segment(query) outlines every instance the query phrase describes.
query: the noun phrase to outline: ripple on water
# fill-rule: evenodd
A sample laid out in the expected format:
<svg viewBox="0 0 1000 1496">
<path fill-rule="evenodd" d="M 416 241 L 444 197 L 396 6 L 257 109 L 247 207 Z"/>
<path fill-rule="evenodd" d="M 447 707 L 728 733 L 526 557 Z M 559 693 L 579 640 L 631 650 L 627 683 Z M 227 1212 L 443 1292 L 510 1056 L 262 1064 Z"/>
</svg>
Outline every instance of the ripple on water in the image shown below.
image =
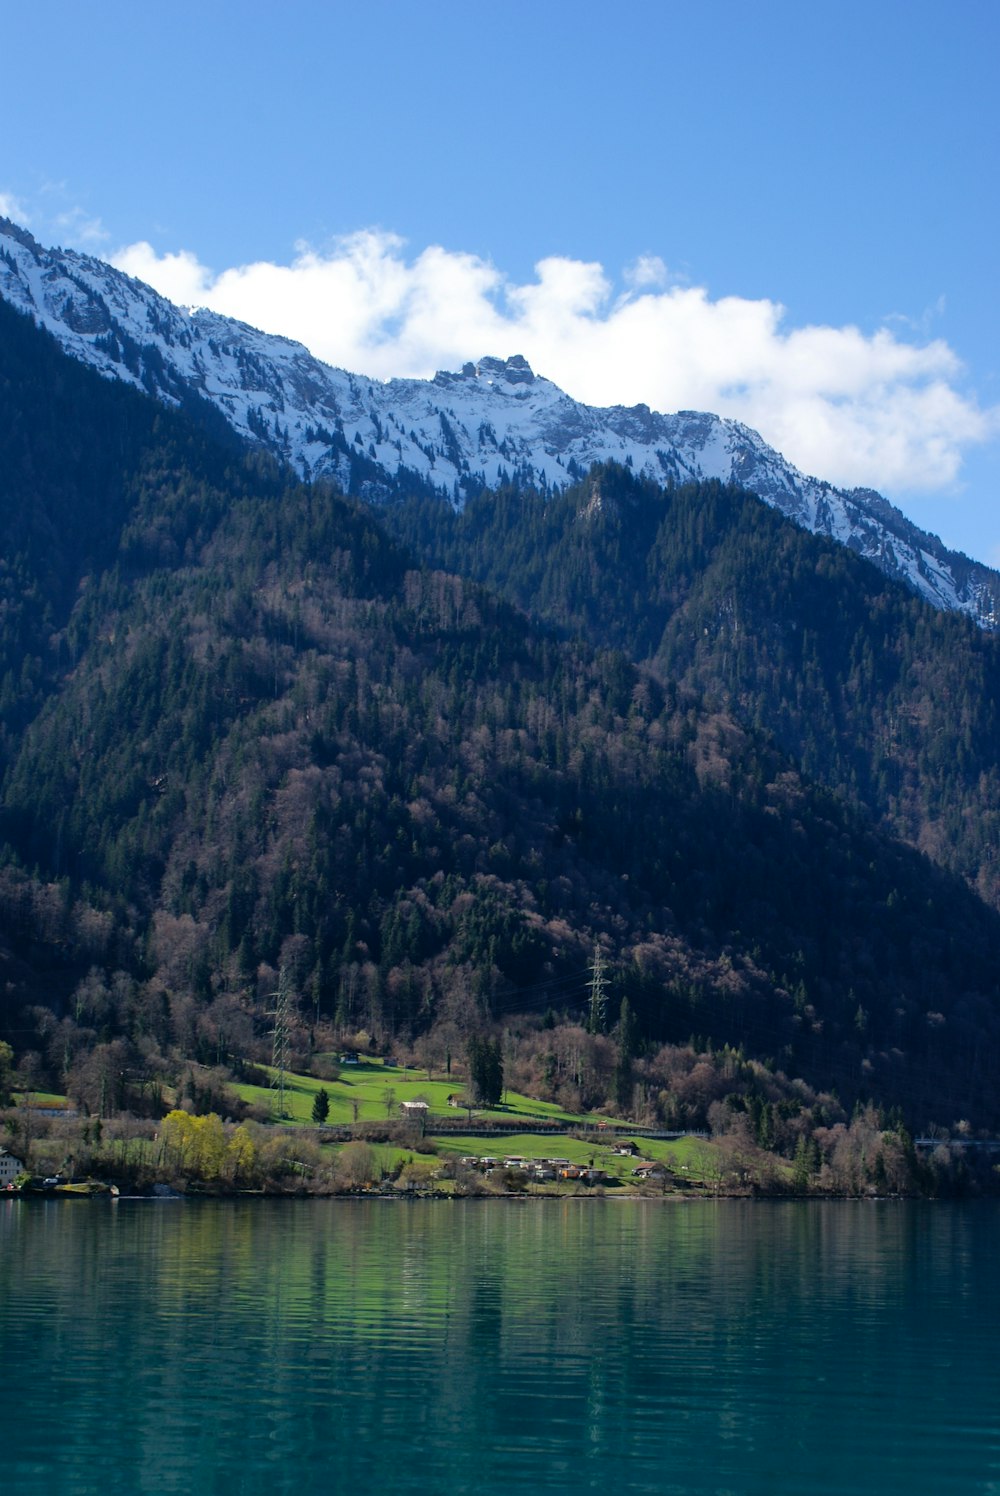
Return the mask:
<svg viewBox="0 0 1000 1496">
<path fill-rule="evenodd" d="M 3 1462 L 4 1496 L 116 1496 L 383 1489 L 400 1496 L 509 1496 L 510 1490 L 760 1496 L 981 1493 L 1000 1491 L 1000 1374 L 995 1363 L 998 1291 L 992 1258 L 999 1213 L 990 1207 L 694 1204 L 682 1211 L 591 1201 L 587 1210 L 348 1206 L 333 1202 L 186 1205 L 165 1210 L 3 1201 L 0 1211 L 0 1354 L 4 1371 L 3 1423 L 18 1433 Z"/>
</svg>

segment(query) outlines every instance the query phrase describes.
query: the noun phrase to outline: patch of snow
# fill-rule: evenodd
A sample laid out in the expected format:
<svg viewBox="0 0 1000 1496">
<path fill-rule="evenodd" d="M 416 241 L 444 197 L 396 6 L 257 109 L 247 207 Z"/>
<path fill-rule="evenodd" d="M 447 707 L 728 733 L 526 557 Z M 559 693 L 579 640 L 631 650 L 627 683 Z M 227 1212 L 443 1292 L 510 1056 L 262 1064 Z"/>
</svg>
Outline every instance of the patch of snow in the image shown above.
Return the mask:
<svg viewBox="0 0 1000 1496">
<path fill-rule="evenodd" d="M 374 380 L 325 365 L 291 339 L 273 336 L 203 308 L 178 308 L 144 284 L 81 252 L 44 251 L 26 232 L 0 218 L 0 295 L 54 334 L 66 351 L 103 374 L 151 391 L 170 405 L 192 390 L 211 402 L 244 439 L 273 451 L 305 477 L 350 481 L 351 452 L 391 479 L 404 470 L 435 486 L 452 502 L 460 504 L 463 488 L 493 487 L 512 478 L 553 490 L 565 487 L 596 463 L 614 459 L 656 482 L 716 479 L 741 485 L 804 527 L 845 544 L 940 607 L 967 612 L 984 627 L 995 628 L 1000 611 L 1000 575 L 949 551 L 870 490 L 845 492 L 801 473 L 743 424 L 703 412 L 655 413 L 645 406 L 598 409 L 574 401 L 520 358 L 486 356 L 428 380 Z M 377 497 L 378 479 L 364 478 L 365 493 Z"/>
</svg>

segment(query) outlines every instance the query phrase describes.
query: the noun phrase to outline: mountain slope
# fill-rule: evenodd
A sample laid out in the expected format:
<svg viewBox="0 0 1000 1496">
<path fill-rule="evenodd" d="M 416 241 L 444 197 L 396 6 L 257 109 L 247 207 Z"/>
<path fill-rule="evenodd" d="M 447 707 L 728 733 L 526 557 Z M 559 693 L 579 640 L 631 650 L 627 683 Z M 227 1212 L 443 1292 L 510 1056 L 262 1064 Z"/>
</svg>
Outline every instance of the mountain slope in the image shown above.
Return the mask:
<svg viewBox="0 0 1000 1496">
<path fill-rule="evenodd" d="M 0 1022 L 62 1065 L 102 1033 L 124 1032 L 153 1066 L 156 1044 L 203 1056 L 208 1035 L 264 1028 L 277 964 L 289 965 L 316 1012 L 388 1037 L 450 1023 L 460 1035 L 525 1005 L 585 1005 L 586 961 L 599 942 L 649 1041 L 702 1037 L 742 1046 L 841 1093 L 899 1103 L 915 1118 L 994 1120 L 1000 1013 L 994 957 L 1000 920 L 959 883 L 810 785 L 773 746 L 697 698 L 644 676 L 617 653 L 559 639 L 484 589 L 443 572 L 417 568 L 370 511 L 319 485 L 288 485 L 217 448 L 185 418 L 148 404 L 154 417 L 104 553 L 93 559 L 65 626 L 74 646 L 52 660 L 45 697 L 22 732 L 11 734 L 0 796 Z M 137 397 L 77 368 L 75 471 L 125 442 Z M 42 470 L 53 434 L 44 416 L 45 380 L 10 381 L 10 406 L 28 458 Z"/>
<path fill-rule="evenodd" d="M 385 384 L 325 366 L 300 345 L 204 310 L 182 311 L 140 283 L 87 255 L 43 249 L 23 230 L 0 218 L 0 295 L 54 333 L 67 351 L 105 374 L 137 385 L 169 403 L 210 402 L 240 436 L 292 464 L 302 477 L 330 476 L 349 492 L 383 499 L 400 478 L 411 490 L 440 492 L 457 504 L 481 488 L 512 480 L 549 490 L 563 488 L 598 462 L 616 460 L 659 482 L 714 479 L 739 483 L 809 530 L 837 539 L 938 606 L 967 613 L 987 629 L 1000 621 L 1000 574 L 944 547 L 938 538 L 918 529 L 882 497 L 868 490 L 843 491 L 799 472 L 745 425 L 703 413 L 657 414 L 644 406 L 597 409 L 575 401 L 529 368 L 523 358 L 486 358 L 430 380 L 393 380 Z"/>
<path fill-rule="evenodd" d="M 208 403 L 196 404 L 197 425 L 120 382 L 96 379 L 92 371 L 66 356 L 56 340 L 0 300 L 0 761 L 79 648 L 70 618 L 82 592 L 119 558 L 121 535 L 143 490 L 158 486 L 171 471 L 195 468 L 236 495 L 251 481 L 262 492 L 269 481 L 277 493 L 276 463 L 259 457 L 249 466 L 240 444 Z"/>
<path fill-rule="evenodd" d="M 706 482 L 664 490 L 618 466 L 608 464 L 556 497 L 509 488 L 471 500 L 459 514 L 431 500 L 404 500 L 386 510 L 386 522 L 431 565 L 446 567 L 495 588 L 534 616 L 596 646 L 618 648 L 666 682 L 683 683 L 751 727 L 766 729 L 803 770 L 962 877 L 995 907 L 1000 907 L 1000 866 L 995 853 L 1000 829 L 1000 639 L 963 618 L 932 607 L 843 548 L 803 532 L 741 490 Z"/>
</svg>

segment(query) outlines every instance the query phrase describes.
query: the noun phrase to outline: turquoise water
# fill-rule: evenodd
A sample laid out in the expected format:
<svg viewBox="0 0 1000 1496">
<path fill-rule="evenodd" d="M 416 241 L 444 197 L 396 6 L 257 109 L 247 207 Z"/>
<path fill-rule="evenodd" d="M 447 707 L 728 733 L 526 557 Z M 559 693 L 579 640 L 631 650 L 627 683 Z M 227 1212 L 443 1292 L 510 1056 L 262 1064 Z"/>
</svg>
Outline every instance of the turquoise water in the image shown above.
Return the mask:
<svg viewBox="0 0 1000 1496">
<path fill-rule="evenodd" d="M 343 1493 L 397 1496 L 504 1492 L 701 1493 L 904 1493 L 908 1496 L 1000 1492 L 1000 1373 L 998 1355 L 998 1207 L 841 1203 L 586 1202 L 347 1202 L 145 1203 L 0 1201 L 0 1489 L 8 1496 L 116 1496 L 120 1493 Z"/>
</svg>

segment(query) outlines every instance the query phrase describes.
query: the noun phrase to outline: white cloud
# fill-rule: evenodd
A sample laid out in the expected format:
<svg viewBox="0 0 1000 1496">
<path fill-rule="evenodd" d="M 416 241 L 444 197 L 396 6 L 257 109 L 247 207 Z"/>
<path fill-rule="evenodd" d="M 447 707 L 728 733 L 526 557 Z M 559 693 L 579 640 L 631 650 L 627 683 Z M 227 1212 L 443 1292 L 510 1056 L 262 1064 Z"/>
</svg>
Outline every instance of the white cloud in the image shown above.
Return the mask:
<svg viewBox="0 0 1000 1496">
<path fill-rule="evenodd" d="M 886 327 L 869 335 L 852 326 L 787 328 L 780 303 L 729 296 L 713 300 L 705 288 L 674 284 L 659 257 L 644 254 L 626 270 L 618 291 L 600 264 L 554 256 L 537 263 L 534 281 L 516 285 L 484 259 L 434 246 L 408 258 L 402 241 L 389 233 L 366 231 L 341 239 L 323 254 L 302 243 L 289 266 L 263 262 L 212 272 L 187 250 L 159 255 L 144 241 L 121 250 L 113 262 L 182 305 L 205 305 L 273 333 L 296 338 L 329 363 L 377 377 L 426 376 L 485 354 L 524 353 L 534 368 L 580 399 L 596 405 L 644 403 L 656 409 L 701 408 L 744 420 L 805 471 L 844 485 L 867 484 L 891 493 L 947 487 L 956 481 L 964 450 L 1000 432 L 1000 409 L 984 410 L 964 388 L 960 362 L 945 341 L 907 342 Z"/>
<path fill-rule="evenodd" d="M 74 206 L 57 214 L 53 220 L 53 224 L 61 242 L 65 245 L 91 252 L 96 252 L 107 243 L 110 237 L 100 218 L 89 214 L 82 208 Z"/>
<path fill-rule="evenodd" d="M 635 292 L 649 288 L 663 289 L 668 285 L 672 278 L 664 261 L 658 256 L 647 254 L 639 256 L 630 266 L 625 268 L 624 277 L 627 286 Z"/>
<path fill-rule="evenodd" d="M 905 328 L 911 332 L 925 337 L 929 336 L 932 326 L 944 316 L 947 308 L 947 297 L 942 293 L 916 317 L 905 313 L 888 313 L 884 319 L 887 325 L 895 324 Z"/>
<path fill-rule="evenodd" d="M 105 252 L 111 237 L 101 219 L 73 200 L 69 182 L 48 180 L 37 186 L 28 201 L 10 192 L 0 191 L 0 215 L 30 229 L 45 242 L 98 254 Z"/>
<path fill-rule="evenodd" d="M 182 306 L 205 305 L 209 294 L 212 277 L 191 252 L 168 253 L 158 257 L 149 242 L 143 241 L 134 244 L 112 257 L 112 263 L 125 273 L 152 286 L 170 301 Z"/>
<path fill-rule="evenodd" d="M 6 192 L 0 192 L 0 215 L 26 227 L 30 221 L 24 207 L 14 195 Z"/>
</svg>

